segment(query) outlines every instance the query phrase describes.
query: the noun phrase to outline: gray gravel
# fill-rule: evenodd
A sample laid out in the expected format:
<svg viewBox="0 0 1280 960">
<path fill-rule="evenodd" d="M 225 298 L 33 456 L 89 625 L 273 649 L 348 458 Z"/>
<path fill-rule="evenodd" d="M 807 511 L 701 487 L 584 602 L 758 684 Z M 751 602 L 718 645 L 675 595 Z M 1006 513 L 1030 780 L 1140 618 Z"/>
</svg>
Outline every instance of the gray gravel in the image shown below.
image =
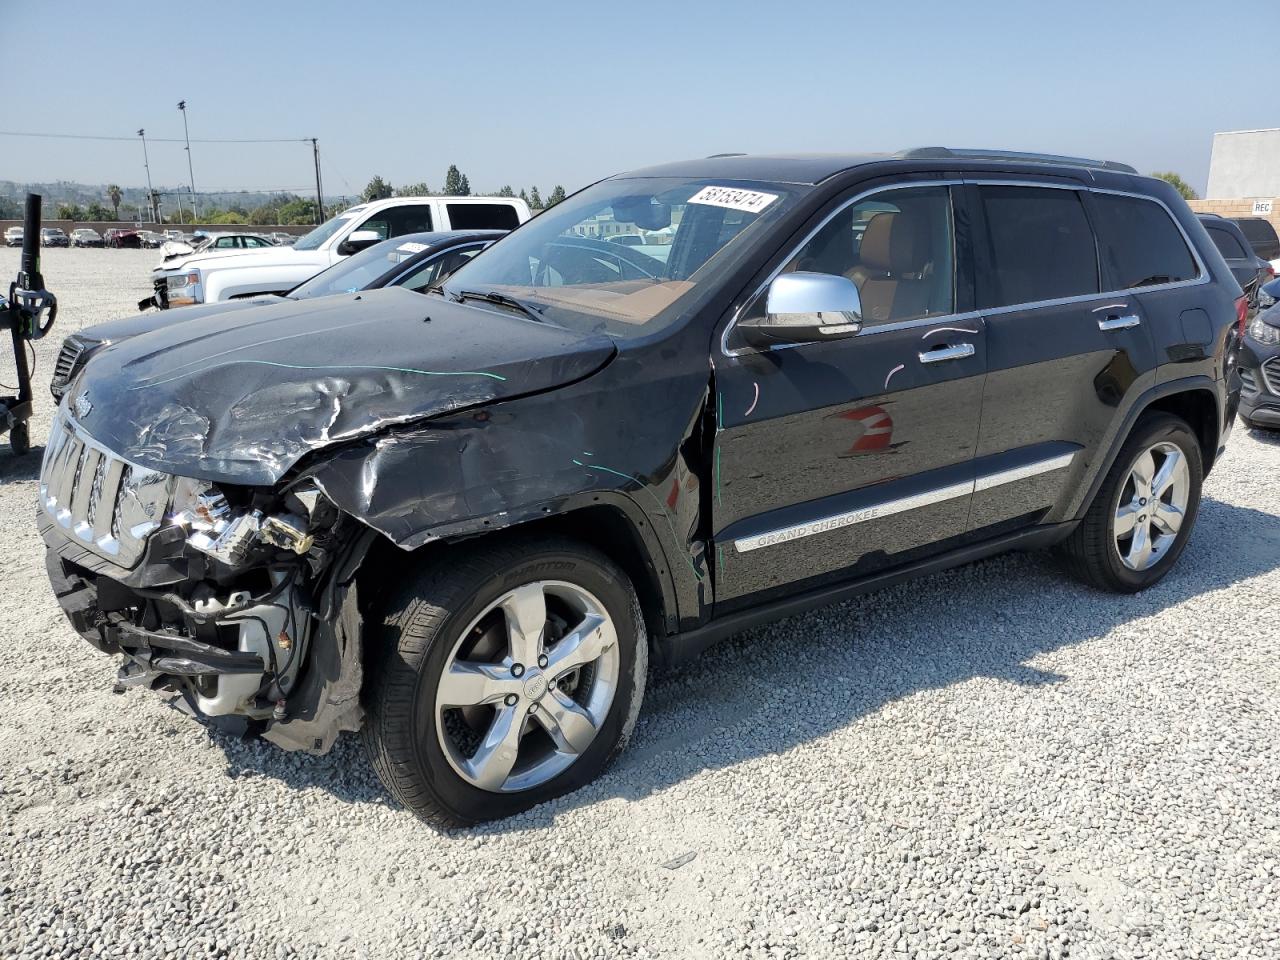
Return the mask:
<svg viewBox="0 0 1280 960">
<path fill-rule="evenodd" d="M 1280 615 L 1280 437 L 1236 430 L 1228 455 L 1210 478 L 1197 531 L 1177 570 L 1153 591 L 1121 599 L 1068 582 L 1044 556 L 1007 556 L 764 628 L 715 649 L 684 674 L 655 678 L 630 751 L 598 784 L 501 825 L 453 833 L 434 832 L 395 806 L 378 784 L 353 737 L 319 760 L 209 734 L 146 692 L 110 693 L 114 667 L 69 630 L 48 590 L 32 515 L 37 458 L 19 462 L 0 451 L 0 542 L 5 565 L 0 604 L 0 956 L 713 957 L 1274 957 L 1280 955 Z M 126 312 L 144 292 L 153 251 L 48 251 L 44 271 L 65 305 L 59 333 Z M 59 336 L 40 344 L 40 382 L 46 381 Z M 43 395 L 33 440 L 43 442 L 51 406 Z M 17 251 L 0 251 L 0 278 L 16 270 Z"/>
</svg>

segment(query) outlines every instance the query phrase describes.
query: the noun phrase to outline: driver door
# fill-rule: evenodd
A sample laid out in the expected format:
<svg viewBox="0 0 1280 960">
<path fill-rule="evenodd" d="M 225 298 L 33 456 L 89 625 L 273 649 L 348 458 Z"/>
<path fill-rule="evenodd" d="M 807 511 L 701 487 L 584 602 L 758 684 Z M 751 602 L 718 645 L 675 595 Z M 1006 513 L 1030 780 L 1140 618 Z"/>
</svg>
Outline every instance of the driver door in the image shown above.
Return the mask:
<svg viewBox="0 0 1280 960">
<path fill-rule="evenodd" d="M 962 194 L 948 184 L 885 189 L 844 202 L 779 270 L 838 274 L 855 280 L 862 300 L 863 329 L 853 338 L 757 350 L 735 339 L 732 327 L 715 362 L 719 431 L 715 442 L 713 516 L 716 562 L 715 601 L 716 615 L 831 582 L 871 573 L 945 548 L 966 533 L 986 362 L 984 323 L 973 314 L 967 232 L 952 211 Z M 766 286 L 742 315 L 763 312 Z"/>
</svg>

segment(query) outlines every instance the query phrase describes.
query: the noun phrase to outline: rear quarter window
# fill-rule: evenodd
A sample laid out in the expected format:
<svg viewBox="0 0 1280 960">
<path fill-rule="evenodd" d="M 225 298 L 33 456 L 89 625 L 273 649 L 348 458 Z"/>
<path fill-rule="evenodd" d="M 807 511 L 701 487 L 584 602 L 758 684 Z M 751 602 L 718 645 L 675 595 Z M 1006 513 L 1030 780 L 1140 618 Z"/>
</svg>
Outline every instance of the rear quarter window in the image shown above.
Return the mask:
<svg viewBox="0 0 1280 960">
<path fill-rule="evenodd" d="M 1207 232 L 1224 258 L 1229 259 L 1242 259 L 1247 256 L 1246 251 L 1234 235 L 1226 230 L 1206 225 Z"/>
<path fill-rule="evenodd" d="M 1160 203 L 1138 197 L 1096 193 L 1093 198 L 1101 257 L 1110 279 L 1109 287 L 1120 290 L 1195 279 L 1199 273 L 1194 258 L 1180 230 L 1167 210 Z"/>
<path fill-rule="evenodd" d="M 459 204 L 449 203 L 447 207 L 451 228 L 457 230 L 499 229 L 510 230 L 520 225 L 517 211 L 512 205 L 503 203 L 479 203 Z"/>
</svg>

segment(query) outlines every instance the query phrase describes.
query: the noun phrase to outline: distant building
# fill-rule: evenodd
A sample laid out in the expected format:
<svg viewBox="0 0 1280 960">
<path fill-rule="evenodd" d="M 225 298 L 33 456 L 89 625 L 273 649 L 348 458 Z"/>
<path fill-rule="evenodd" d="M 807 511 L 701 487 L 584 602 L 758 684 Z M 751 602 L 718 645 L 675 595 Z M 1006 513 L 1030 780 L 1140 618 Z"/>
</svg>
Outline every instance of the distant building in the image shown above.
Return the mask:
<svg viewBox="0 0 1280 960">
<path fill-rule="evenodd" d="M 1192 208 L 1198 212 L 1216 213 L 1228 217 L 1259 217 L 1267 219 L 1280 230 L 1280 128 L 1263 129 L 1214 133 L 1207 188 L 1205 199 L 1191 202 Z"/>
</svg>

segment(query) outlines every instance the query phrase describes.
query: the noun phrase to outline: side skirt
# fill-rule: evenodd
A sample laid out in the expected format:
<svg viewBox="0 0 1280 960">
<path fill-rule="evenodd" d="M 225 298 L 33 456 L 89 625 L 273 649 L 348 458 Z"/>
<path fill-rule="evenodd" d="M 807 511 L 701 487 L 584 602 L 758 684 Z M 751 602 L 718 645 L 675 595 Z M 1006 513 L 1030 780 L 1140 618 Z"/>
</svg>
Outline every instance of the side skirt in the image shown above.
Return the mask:
<svg viewBox="0 0 1280 960">
<path fill-rule="evenodd" d="M 887 587 L 1009 551 L 1042 549 L 1060 541 L 1071 533 L 1079 521 L 1037 526 L 966 546 L 929 558 L 844 583 L 812 590 L 715 619 L 701 627 L 659 639 L 655 644 L 658 663 L 667 668 L 684 666 L 717 642 L 748 629 Z"/>
</svg>

